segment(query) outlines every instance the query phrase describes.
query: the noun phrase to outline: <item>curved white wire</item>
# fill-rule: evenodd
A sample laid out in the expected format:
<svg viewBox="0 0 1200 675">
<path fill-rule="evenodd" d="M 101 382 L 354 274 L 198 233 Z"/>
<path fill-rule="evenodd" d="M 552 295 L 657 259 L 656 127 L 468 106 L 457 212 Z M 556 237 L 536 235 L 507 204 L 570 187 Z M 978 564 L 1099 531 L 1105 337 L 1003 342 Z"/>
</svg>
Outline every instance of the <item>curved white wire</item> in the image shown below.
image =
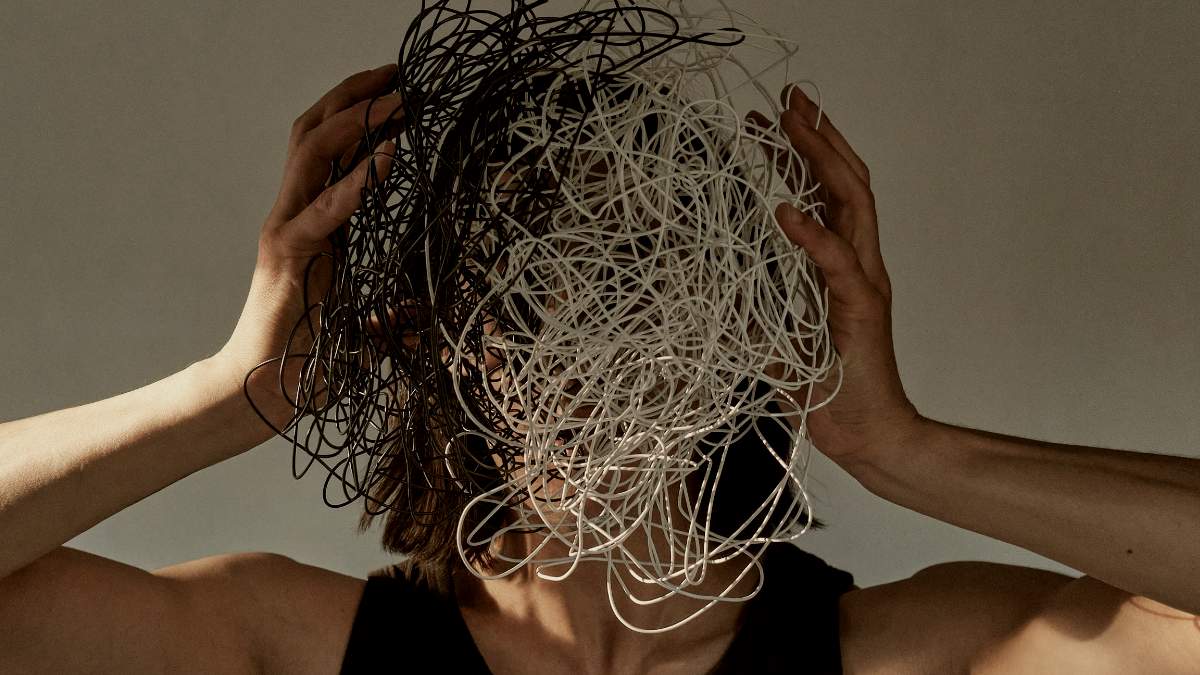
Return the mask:
<svg viewBox="0 0 1200 675">
<path fill-rule="evenodd" d="M 807 531 L 802 509 L 812 512 L 804 482 L 812 445 L 766 405 L 772 398 L 734 387 L 743 380 L 796 390 L 825 378 L 840 363 L 827 328 L 828 301 L 806 252 L 789 241 L 773 217 L 775 203 L 786 200 L 820 221 L 824 209 L 805 163 L 778 127 L 749 126 L 733 107 L 731 92 L 751 86 L 776 113 L 775 99 L 737 54 L 752 47 L 773 53 L 777 65 L 794 53 L 794 45 L 727 8 L 700 16 L 673 0 L 663 4 L 696 33 L 714 30 L 714 24 L 743 27 L 744 43 L 733 48 L 694 44 L 668 51 L 626 75 L 637 86 L 625 101 L 599 92 L 594 110 L 568 117 L 568 135 L 549 124 L 564 111 L 546 108 L 517 121 L 510 130 L 535 151 L 496 168 L 487 209 L 507 214 L 499 187 L 536 169 L 552 172 L 561 194 L 560 206 L 543 215 L 551 223 L 510 223 L 526 235 L 506 244 L 506 265 L 488 273 L 493 295 L 483 298 L 476 312 L 499 300 L 515 320 L 517 304 L 536 313 L 540 324 L 485 337 L 486 346 L 505 353 L 489 396 L 509 427 L 523 433 L 524 468 L 506 484 L 474 498 L 459 518 L 457 540 L 465 563 L 465 546 L 490 543 L 475 530 L 464 531 L 468 513 L 487 519 L 512 506 L 517 521 L 490 536 L 492 542 L 510 531 L 537 531 L 542 538 L 524 558 L 497 556 L 512 566 L 490 576 L 466 565 L 481 578 L 500 578 L 530 563 L 542 579 L 564 579 L 584 560 L 608 565 L 608 597 L 614 613 L 629 629 L 649 633 L 676 629 L 718 602 L 739 602 L 755 596 L 762 584 L 758 543 L 793 540 Z M 697 504 L 683 482 L 699 471 L 703 494 L 719 494 L 726 454 L 738 435 L 731 434 L 715 449 L 701 447 L 699 439 L 743 415 L 781 427 L 792 441 L 785 452 L 774 448 L 753 428 L 743 429 L 780 463 L 780 478 L 736 532 L 719 534 L 711 530 L 713 499 Z M 655 604 L 675 595 L 709 601 L 670 626 L 635 626 L 617 610 L 615 587 L 636 604 Z M 726 589 L 714 595 L 695 591 L 710 564 L 725 562 L 744 553 L 745 565 Z M 482 352 L 463 335 L 444 337 L 457 346 L 450 371 L 459 378 L 461 360 Z M 587 44 L 576 68 L 559 74 L 552 90 L 573 79 L 589 83 Z M 826 403 L 787 397 L 784 413 L 801 417 Z M 758 586 L 745 596 L 731 592 L 752 569 L 759 572 Z M 644 600 L 627 585 L 626 576 L 660 593 Z M 659 120 L 653 138 L 637 137 L 649 115 Z M 465 433 L 493 436 L 479 419 Z M 542 555 L 554 542 L 566 549 L 565 556 Z M 766 530 L 767 515 L 781 509 L 776 526 Z M 764 149 L 784 154 L 782 167 Z M 778 376 L 767 375 L 768 366 L 783 366 Z"/>
</svg>

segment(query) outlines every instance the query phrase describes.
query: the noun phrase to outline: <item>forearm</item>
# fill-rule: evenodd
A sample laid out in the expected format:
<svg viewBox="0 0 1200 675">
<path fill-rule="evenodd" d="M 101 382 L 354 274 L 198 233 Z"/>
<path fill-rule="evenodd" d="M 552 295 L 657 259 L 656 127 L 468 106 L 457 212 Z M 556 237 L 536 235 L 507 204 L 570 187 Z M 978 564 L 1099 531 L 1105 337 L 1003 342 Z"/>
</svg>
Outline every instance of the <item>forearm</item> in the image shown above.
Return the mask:
<svg viewBox="0 0 1200 675">
<path fill-rule="evenodd" d="M 1058 561 L 1123 590 L 1142 595 L 1189 613 L 1200 613 L 1200 473 L 1200 460 L 1180 457 L 1043 442 L 965 428 L 928 420 L 911 443 L 888 453 L 889 459 L 851 470 L 868 490 L 890 501 L 938 519 L 1016 545 Z"/>
<path fill-rule="evenodd" d="M 269 439 L 272 432 L 245 400 L 236 373 L 207 358 L 152 384 L 103 400 L 0 424 L 0 578 L 19 569 L 120 510 L 194 472 L 249 449 Z"/>
</svg>

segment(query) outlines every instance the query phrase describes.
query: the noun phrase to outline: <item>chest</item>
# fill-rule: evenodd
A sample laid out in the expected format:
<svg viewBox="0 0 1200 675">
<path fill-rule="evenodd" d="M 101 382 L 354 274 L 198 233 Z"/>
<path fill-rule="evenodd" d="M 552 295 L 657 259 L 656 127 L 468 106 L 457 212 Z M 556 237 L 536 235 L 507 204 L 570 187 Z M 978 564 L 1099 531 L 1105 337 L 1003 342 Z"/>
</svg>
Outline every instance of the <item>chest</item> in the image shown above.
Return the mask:
<svg viewBox="0 0 1200 675">
<path fill-rule="evenodd" d="M 666 638 L 661 634 L 648 635 L 630 632 L 623 634 L 621 642 L 605 644 L 574 642 L 548 631 L 545 626 L 500 615 L 496 612 L 485 612 L 463 608 L 462 614 L 473 644 L 493 675 L 525 675 L 536 672 L 540 675 L 586 675 L 605 673 L 643 673 L 647 675 L 693 675 L 710 672 L 734 642 L 737 633 L 730 631 L 683 643 Z"/>
</svg>

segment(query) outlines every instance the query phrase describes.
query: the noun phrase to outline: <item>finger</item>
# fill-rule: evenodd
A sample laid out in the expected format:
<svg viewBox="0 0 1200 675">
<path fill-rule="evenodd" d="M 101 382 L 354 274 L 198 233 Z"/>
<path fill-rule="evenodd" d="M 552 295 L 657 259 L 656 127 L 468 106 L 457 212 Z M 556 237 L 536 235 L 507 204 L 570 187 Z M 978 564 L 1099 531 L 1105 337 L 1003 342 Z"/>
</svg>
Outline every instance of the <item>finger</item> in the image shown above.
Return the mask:
<svg viewBox="0 0 1200 675">
<path fill-rule="evenodd" d="M 372 334 L 381 334 L 387 327 L 392 325 L 396 319 L 397 313 L 393 307 L 388 306 L 382 316 L 378 310 L 372 310 L 369 315 L 367 323 L 369 330 Z"/>
<path fill-rule="evenodd" d="M 792 83 L 784 87 L 780 98 L 786 107 L 801 113 L 808 123 L 824 136 L 846 161 L 862 181 L 869 186 L 870 178 L 868 167 L 852 148 L 848 142 L 823 110 L 805 94 L 798 84 Z"/>
<path fill-rule="evenodd" d="M 791 205 L 786 203 L 781 203 L 776 207 L 775 216 L 781 227 L 792 242 L 803 247 L 815 264 L 821 269 L 832 299 L 839 305 L 855 313 L 869 313 L 874 311 L 882 297 L 881 293 L 868 278 L 860 262 L 854 247 L 848 241 Z"/>
<path fill-rule="evenodd" d="M 371 311 L 367 323 L 367 332 L 370 338 L 375 342 L 376 346 L 382 348 L 391 344 L 391 340 L 398 338 L 401 345 L 407 348 L 415 348 L 418 343 L 419 310 L 415 306 L 415 300 L 409 299 L 401 302 L 398 310 L 396 306 L 390 305 L 386 306 L 385 311 L 381 314 L 378 309 Z"/>
<path fill-rule="evenodd" d="M 774 161 L 777 172 L 784 180 L 789 190 L 793 192 L 799 192 L 801 188 L 801 180 L 803 173 L 803 168 L 799 163 L 798 159 L 783 142 L 777 140 L 774 133 L 771 133 L 772 125 L 764 114 L 752 110 L 747 114 L 746 118 L 756 129 L 754 134 L 768 158 Z"/>
<path fill-rule="evenodd" d="M 874 197 L 869 187 L 861 181 L 841 156 L 826 139 L 810 127 L 797 112 L 789 109 L 781 113 L 781 124 L 796 150 L 808 160 L 813 174 L 830 196 L 825 211 L 830 215 L 829 227 L 855 246 L 859 255 L 873 269 L 882 268 L 875 212 Z"/>
<path fill-rule="evenodd" d="M 780 118 L 781 126 L 791 142 L 801 155 L 808 158 L 814 174 L 818 181 L 827 187 L 832 197 L 842 205 L 865 207 L 873 198 L 868 187 L 826 138 L 810 126 L 799 112 L 789 109 L 782 112 Z"/>
<path fill-rule="evenodd" d="M 403 110 L 400 94 L 394 93 L 386 96 L 361 102 L 328 118 L 317 127 L 304 135 L 301 145 L 309 157 L 328 165 L 333 159 L 343 157 L 347 147 L 362 139 L 368 129 L 373 129 L 385 123 L 393 122 L 403 117 Z"/>
<path fill-rule="evenodd" d="M 881 293 L 890 299 L 890 282 L 879 250 L 878 235 L 873 196 L 869 187 L 827 139 L 807 125 L 800 113 L 788 108 L 780 117 L 781 125 L 796 153 L 788 152 L 786 161 L 767 139 L 764 146 L 769 155 L 774 155 L 777 171 L 787 178 L 788 188 L 799 193 L 804 186 L 797 186 L 794 179 L 805 178 L 803 166 L 796 168 L 800 163 L 799 157 L 806 157 L 818 184 L 816 192 L 824 213 L 828 216 L 831 230 L 840 235 L 854 248 L 860 264 Z M 760 112 L 752 111 L 746 117 L 759 129 L 769 128 L 769 122 Z M 787 97 L 787 88 L 780 96 Z"/>
<path fill-rule="evenodd" d="M 820 184 L 817 192 L 822 203 L 826 204 L 825 212 L 832 217 L 831 229 L 845 238 L 855 249 L 861 265 L 865 268 L 868 278 L 874 281 L 881 292 L 890 298 L 890 283 L 879 250 L 877 226 L 875 220 L 873 197 L 868 186 L 863 185 L 866 195 L 854 198 L 863 202 L 849 209 L 845 208 L 844 204 L 832 203 L 828 196 L 831 192 L 826 184 L 829 178 L 818 158 L 810 157 L 809 162 Z M 797 185 L 804 176 L 804 170 L 796 153 L 790 152 L 782 153 L 768 141 L 764 141 L 764 146 L 768 153 L 776 152 L 776 167 L 780 174 L 784 175 L 790 190 L 799 193 L 802 187 Z M 747 116 L 759 129 L 770 126 L 767 118 L 756 111 L 751 111 Z M 834 157 L 838 154 L 826 143 L 823 154 L 827 157 Z M 804 153 L 804 144 L 793 143 L 793 147 Z M 841 193 L 839 202 L 850 197 Z M 791 117 L 798 113 L 786 111 Z M 844 158 L 841 164 L 845 166 Z"/>
<path fill-rule="evenodd" d="M 337 160 L 339 166 L 346 166 L 353 162 L 358 154 L 366 151 L 372 138 L 377 142 L 382 139 L 394 139 L 399 135 L 401 123 L 404 117 L 402 110 L 398 109 L 394 115 L 380 120 L 375 116 L 376 111 L 372 109 L 372 117 L 368 122 L 371 126 L 372 134 L 363 133 L 358 143 L 350 142 Z M 383 106 L 377 102 L 376 104 L 382 110 Z M 363 130 L 362 124 L 358 129 Z"/>
<path fill-rule="evenodd" d="M 283 225 L 285 236 L 302 245 L 310 245 L 318 243 L 347 221 L 362 203 L 362 188 L 366 188 L 372 165 L 375 169 L 375 178 L 371 183 L 381 182 L 390 168 L 395 149 L 394 143 L 389 140 L 381 144 L 372 155 L 363 159 L 353 171 L 322 192 L 297 216 Z"/>
<path fill-rule="evenodd" d="M 362 71 L 349 76 L 325 94 L 296 119 L 293 125 L 293 135 L 301 135 L 314 128 L 326 119 L 358 102 L 382 91 L 386 85 L 392 81 L 397 69 L 396 64 L 392 63 L 370 70 Z"/>
<path fill-rule="evenodd" d="M 402 116 L 399 94 L 393 94 L 376 100 L 364 101 L 331 117 L 299 139 L 289 155 L 289 162 L 280 191 L 280 202 L 285 205 L 282 213 L 285 219 L 301 211 L 324 189 L 330 176 L 331 164 L 335 158 L 341 163 L 358 150 L 358 145 L 367 135 L 368 127 L 373 130 Z M 370 118 L 365 119 L 369 109 Z"/>
<path fill-rule="evenodd" d="M 863 267 L 879 289 L 890 297 L 890 281 L 881 255 L 873 192 L 825 136 L 814 130 L 801 113 L 789 108 L 781 114 L 781 126 L 801 155 L 808 159 L 814 174 L 821 184 L 827 188 L 833 202 L 827 211 L 832 214 L 829 227 L 853 246 Z"/>
</svg>

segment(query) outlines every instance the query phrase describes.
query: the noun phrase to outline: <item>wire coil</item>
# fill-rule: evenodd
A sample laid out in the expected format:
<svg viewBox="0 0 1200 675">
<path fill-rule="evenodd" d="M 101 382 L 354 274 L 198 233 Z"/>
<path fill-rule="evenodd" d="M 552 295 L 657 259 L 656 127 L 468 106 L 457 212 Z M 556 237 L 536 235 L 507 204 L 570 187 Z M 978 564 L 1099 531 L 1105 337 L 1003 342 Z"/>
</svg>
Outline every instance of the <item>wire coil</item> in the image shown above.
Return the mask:
<svg viewBox="0 0 1200 675">
<path fill-rule="evenodd" d="M 678 627 L 717 602 L 750 599 L 729 593 L 740 578 L 760 567 L 761 543 L 795 540 L 810 524 L 805 478 L 811 446 L 787 421 L 826 403 L 775 395 L 825 378 L 840 364 L 826 324 L 827 297 L 808 254 L 789 241 L 773 218 L 773 205 L 786 200 L 821 221 L 825 212 L 819 186 L 779 128 L 748 125 L 734 108 L 735 96 L 760 94 L 764 107 L 779 111 L 746 54 L 768 55 L 767 70 L 786 63 L 797 47 L 718 2 L 703 14 L 679 0 L 590 3 L 570 15 L 546 17 L 535 12 L 545 2 L 513 0 L 507 13 L 451 8 L 446 0 L 427 0 L 403 38 L 394 87 L 403 100 L 402 122 L 368 129 L 349 163 L 331 167 L 330 185 L 391 136 L 397 153 L 387 176 L 370 173 L 359 210 L 332 238 L 332 284 L 312 307 L 320 319 L 296 324 L 314 336 L 310 352 L 279 357 L 305 360 L 292 423 L 276 432 L 292 440 L 297 478 L 317 462 L 326 469 L 325 502 L 339 507 L 362 498 L 368 510 L 407 509 L 422 522 L 456 521 L 459 548 L 486 545 L 509 531 L 536 533 L 542 543 L 523 558 L 504 557 L 502 576 L 530 563 L 544 579 L 563 579 L 584 560 L 607 563 L 612 610 L 631 630 L 658 632 Z M 617 591 L 646 605 L 678 594 L 708 601 L 700 610 L 668 626 L 634 626 L 617 612 Z M 757 473 L 771 478 L 732 522 L 718 523 L 729 486 L 725 466 L 754 449 Z M 708 565 L 741 555 L 745 568 L 724 593 L 694 592 Z M 416 486 L 452 497 L 439 512 L 423 512 L 412 498 Z M 408 483 L 380 500 L 372 486 L 398 476 Z M 649 585 L 659 590 L 650 600 L 638 596 Z"/>
</svg>

